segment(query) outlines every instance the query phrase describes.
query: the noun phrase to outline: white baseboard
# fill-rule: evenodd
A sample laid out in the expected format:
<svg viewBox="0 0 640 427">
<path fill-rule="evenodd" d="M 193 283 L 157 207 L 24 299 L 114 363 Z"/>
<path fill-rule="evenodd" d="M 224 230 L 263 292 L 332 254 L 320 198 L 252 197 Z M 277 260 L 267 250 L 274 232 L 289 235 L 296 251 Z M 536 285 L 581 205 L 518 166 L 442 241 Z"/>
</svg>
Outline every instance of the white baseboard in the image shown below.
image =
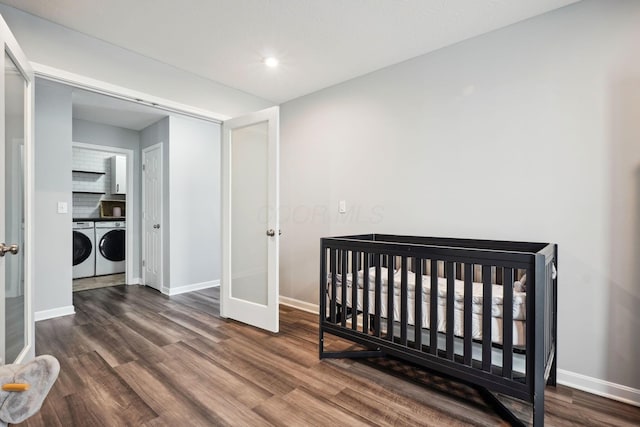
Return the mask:
<svg viewBox="0 0 640 427">
<path fill-rule="evenodd" d="M 220 285 L 220 280 L 213 280 L 215 281 L 210 281 L 198 283 L 177 287 L 170 288 L 162 286 L 162 293 L 171 296 L 189 292 L 210 288 L 215 287 Z"/>
<path fill-rule="evenodd" d="M 310 303 L 281 295 L 279 299 L 280 304 L 292 307 L 308 312 L 315 314 L 319 314 L 319 305 Z"/>
<path fill-rule="evenodd" d="M 629 387 L 576 373 L 560 369 L 557 370 L 557 382 L 563 385 L 607 398 L 636 406 L 640 406 L 640 390 Z"/>
<path fill-rule="evenodd" d="M 59 317 L 75 314 L 75 310 L 73 305 L 69 305 L 71 306 L 66 306 L 48 310 L 38 311 L 34 313 L 34 320 L 39 321 Z"/>
<path fill-rule="evenodd" d="M 141 285 L 142 283 L 142 278 L 138 277 L 136 278 L 132 278 L 128 285 Z"/>
</svg>

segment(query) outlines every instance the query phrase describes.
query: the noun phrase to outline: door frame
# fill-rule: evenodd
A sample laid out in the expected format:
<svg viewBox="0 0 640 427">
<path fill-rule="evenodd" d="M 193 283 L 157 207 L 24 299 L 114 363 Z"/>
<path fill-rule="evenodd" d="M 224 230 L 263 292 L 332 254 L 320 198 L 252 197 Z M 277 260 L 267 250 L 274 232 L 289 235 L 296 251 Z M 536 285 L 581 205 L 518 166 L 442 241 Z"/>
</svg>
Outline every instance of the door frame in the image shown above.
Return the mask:
<svg viewBox="0 0 640 427">
<path fill-rule="evenodd" d="M 133 166 L 134 158 L 134 151 L 130 149 L 78 142 L 73 141 L 72 148 L 79 148 L 110 153 L 125 154 L 127 161 L 127 192 L 125 196 L 126 210 L 125 226 L 126 238 L 126 266 L 125 279 L 127 285 L 136 284 L 141 279 L 133 277 L 133 260 L 131 254 L 133 254 L 133 243 L 134 239 L 133 230 L 133 221 L 130 221 L 133 217 L 135 222 L 136 211 L 134 207 L 132 201 L 136 199 L 137 194 L 134 193 L 134 188 L 133 184 L 134 178 Z"/>
<path fill-rule="evenodd" d="M 4 50 L 13 60 L 25 80 L 24 109 L 25 107 L 24 150 L 24 214 L 25 228 L 23 253 L 24 257 L 24 296 L 25 324 L 25 344 L 14 363 L 20 363 L 35 356 L 35 347 L 33 301 L 33 278 L 34 206 L 35 198 L 34 173 L 34 132 L 35 78 L 34 69 L 4 20 L 0 15 L 0 40 L 4 41 Z M 2 103 L 2 122 L 4 126 L 4 103 Z M 1 85 L 4 92 L 4 79 Z M 4 336 L 4 317 L 2 322 Z M 4 288 L 1 296 L 4 298 Z M 4 345 L 4 337 L 1 344 Z M 1 306 L 4 307 L 4 300 Z"/>
<path fill-rule="evenodd" d="M 143 166 L 145 161 L 146 153 L 157 148 L 160 152 L 160 163 L 161 167 L 159 175 L 160 179 L 160 199 L 161 203 L 160 214 L 160 222 L 161 226 L 160 239 L 160 258 L 161 266 L 159 270 L 159 287 L 158 291 L 163 292 L 164 286 L 164 270 L 163 266 L 164 254 L 164 232 L 165 228 L 164 219 L 164 196 L 163 192 L 164 186 L 164 165 L 163 142 L 159 142 L 141 150 L 141 239 L 142 243 L 141 262 L 146 259 L 146 241 L 144 237 L 146 218 L 145 220 L 144 200 L 145 202 L 146 189 Z M 141 266 L 141 277 L 142 285 L 146 286 L 145 266 Z"/>
</svg>

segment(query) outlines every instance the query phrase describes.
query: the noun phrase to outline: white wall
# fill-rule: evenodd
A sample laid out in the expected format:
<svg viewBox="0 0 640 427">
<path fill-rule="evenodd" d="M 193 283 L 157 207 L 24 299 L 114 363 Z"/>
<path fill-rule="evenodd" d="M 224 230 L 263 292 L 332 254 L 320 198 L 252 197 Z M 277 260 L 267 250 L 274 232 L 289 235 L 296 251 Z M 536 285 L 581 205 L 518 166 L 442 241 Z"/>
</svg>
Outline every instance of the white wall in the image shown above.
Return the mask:
<svg viewBox="0 0 640 427">
<path fill-rule="evenodd" d="M 585 1 L 283 104 L 281 111 L 282 242 L 280 288 L 283 295 L 316 304 L 318 296 L 319 237 L 364 232 L 555 242 L 559 244 L 559 366 L 565 379 L 579 379 L 573 372 L 613 383 L 614 392 L 640 403 L 640 339 L 640 188 L 640 1 Z M 337 215 L 338 200 L 347 200 L 348 214 Z M 610 386 L 590 380 L 584 384 L 606 388 Z"/>
<path fill-rule="evenodd" d="M 140 229 L 141 225 L 141 175 L 140 166 L 141 162 L 140 139 L 140 132 L 128 129 L 77 119 L 73 119 L 73 141 L 78 142 L 109 147 L 113 147 L 129 149 L 133 151 L 133 182 L 134 195 L 128 195 L 127 200 L 128 206 L 132 206 L 135 213 L 134 217 L 127 216 L 127 222 L 132 221 L 133 225 L 132 229 L 134 237 L 132 254 L 133 270 L 131 273 L 133 278 L 141 278 L 141 264 L 140 260 L 141 252 L 141 233 Z"/>
<path fill-rule="evenodd" d="M 67 308 L 72 305 L 72 260 L 71 173 L 72 153 L 71 149 L 72 129 L 72 96 L 70 88 L 60 85 L 37 80 L 35 90 L 35 134 L 34 143 L 35 163 L 34 252 L 34 260 L 33 303 L 35 312 Z M 57 214 L 57 205 L 58 201 L 67 202 L 70 212 L 66 214 Z"/>
<path fill-rule="evenodd" d="M 221 128 L 219 124 L 173 115 L 170 119 L 169 169 L 170 213 L 170 282 L 171 292 L 188 286 L 217 284 L 221 276 L 221 234 L 220 143 Z"/>
<path fill-rule="evenodd" d="M 0 12 L 16 37 L 28 58 L 32 61 L 176 102 L 232 117 L 271 106 L 273 103 L 187 72 L 50 22 L 0 3 Z"/>
</svg>

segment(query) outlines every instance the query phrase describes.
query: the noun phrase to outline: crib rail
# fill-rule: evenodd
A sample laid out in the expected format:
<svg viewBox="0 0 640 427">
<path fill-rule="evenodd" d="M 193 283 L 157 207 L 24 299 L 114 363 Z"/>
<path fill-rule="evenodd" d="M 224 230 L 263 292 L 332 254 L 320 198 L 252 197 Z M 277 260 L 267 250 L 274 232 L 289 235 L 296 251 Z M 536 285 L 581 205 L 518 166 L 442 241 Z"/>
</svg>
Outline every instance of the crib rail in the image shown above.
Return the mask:
<svg viewBox="0 0 640 427">
<path fill-rule="evenodd" d="M 393 355 L 464 381 L 535 403 L 536 410 L 543 405 L 536 396 L 542 395 L 547 378 L 555 385 L 556 325 L 556 284 L 557 246 L 536 243 L 502 242 L 381 235 L 363 235 L 321 239 L 320 290 L 320 357 L 367 357 L 386 354 Z M 323 336 L 325 331 L 365 346 L 368 350 L 360 354 L 324 351 Z"/>
</svg>

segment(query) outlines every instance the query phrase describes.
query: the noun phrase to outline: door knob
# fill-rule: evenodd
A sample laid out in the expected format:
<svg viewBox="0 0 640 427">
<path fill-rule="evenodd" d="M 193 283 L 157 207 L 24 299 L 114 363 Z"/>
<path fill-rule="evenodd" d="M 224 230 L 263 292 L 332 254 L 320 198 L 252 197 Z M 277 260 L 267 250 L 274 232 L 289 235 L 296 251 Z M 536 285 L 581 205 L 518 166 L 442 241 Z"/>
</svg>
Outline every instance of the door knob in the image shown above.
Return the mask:
<svg viewBox="0 0 640 427">
<path fill-rule="evenodd" d="M 15 255 L 19 252 L 19 246 L 16 244 L 7 245 L 4 243 L 0 243 L 0 257 L 4 257 L 7 252 L 8 252 Z"/>
<path fill-rule="evenodd" d="M 154 229 L 158 229 L 160 228 L 160 224 L 154 224 L 153 227 Z"/>
<path fill-rule="evenodd" d="M 268 229 L 266 233 L 268 237 L 269 235 L 270 237 L 275 236 L 275 230 L 273 229 L 269 229 L 269 231 Z"/>
</svg>

